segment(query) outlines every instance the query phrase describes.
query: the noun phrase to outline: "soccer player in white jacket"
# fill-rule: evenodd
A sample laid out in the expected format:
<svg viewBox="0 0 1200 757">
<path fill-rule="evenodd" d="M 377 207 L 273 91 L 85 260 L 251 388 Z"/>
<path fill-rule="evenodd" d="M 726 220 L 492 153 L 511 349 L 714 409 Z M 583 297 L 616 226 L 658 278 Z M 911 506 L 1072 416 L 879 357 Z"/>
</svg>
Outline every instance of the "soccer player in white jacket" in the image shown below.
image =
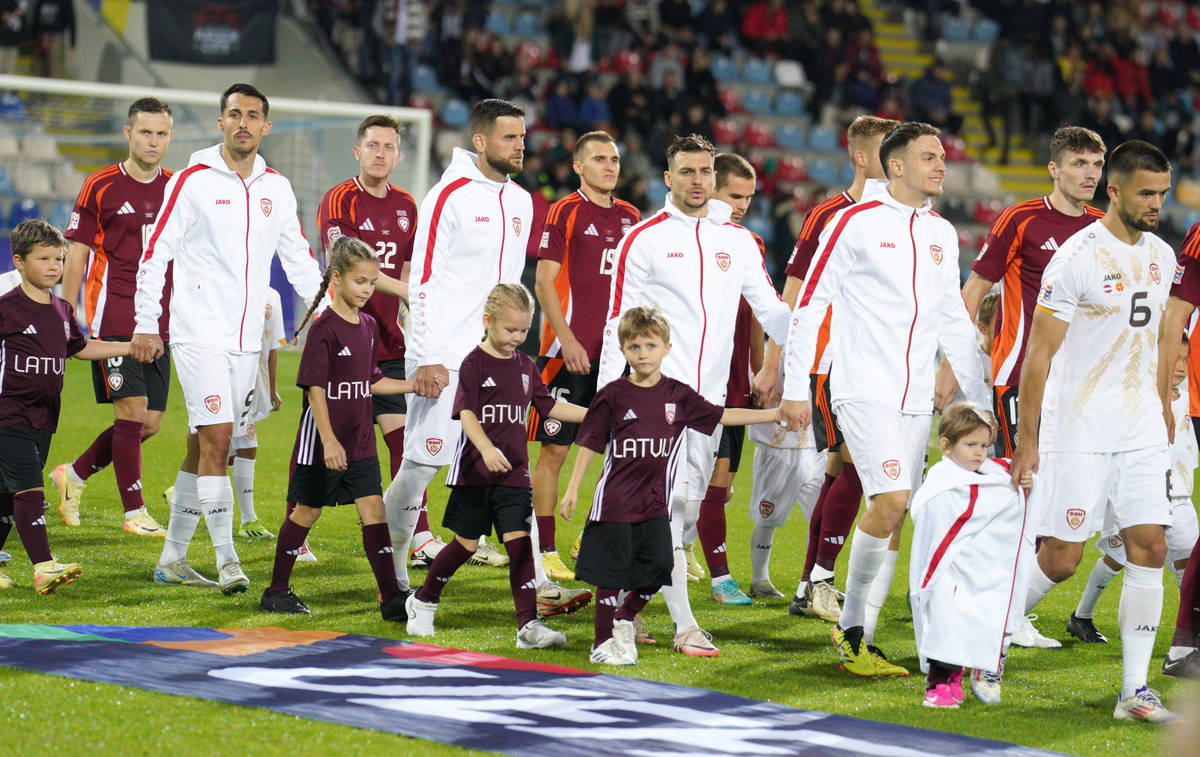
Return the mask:
<svg viewBox="0 0 1200 757">
<path fill-rule="evenodd" d="M 138 360 L 152 360 L 164 351 L 157 327 L 168 264 L 173 262 L 174 289 L 170 303 L 172 356 L 185 400 L 189 427 L 196 433 L 176 482 L 166 540 L 155 571 L 155 581 L 170 584 L 213 585 L 186 565 L 186 551 L 201 514 L 205 519 L 217 557 L 220 589 L 227 594 L 245 592 L 249 585 L 233 545 L 233 491 L 226 473 L 232 436 L 243 434 L 251 410 L 264 325 L 271 261 L 278 254 L 288 279 L 301 297 L 310 302 L 320 289 L 321 273 L 300 228 L 296 199 L 289 181 L 268 167 L 257 151 L 261 138 L 270 132 L 269 105 L 264 94 L 249 84 L 234 84 L 221 95 L 219 125 L 224 135 L 223 143 L 194 153 L 187 168 L 174 174 L 164 190 L 165 200 L 154 225 L 138 270 L 132 355 Z"/>
<path fill-rule="evenodd" d="M 774 289 L 755 239 L 747 229 L 730 222 L 730 205 L 710 198 L 715 190 L 714 145 L 699 135 L 677 137 L 668 148 L 665 181 L 669 189 L 664 208 L 630 229 L 618 249 L 597 383 L 600 388 L 619 377 L 626 364 L 616 334 L 621 316 L 632 307 L 643 305 L 658 307 L 672 324 L 673 348 L 663 361 L 663 373 L 689 385 L 712 403 L 724 404 L 732 356 L 733 338 L 739 302 L 744 297 L 767 334 L 779 341 L 786 337 L 788 311 Z M 675 649 L 689 655 L 715 656 L 718 652 L 691 612 L 687 591 L 687 576 L 681 536 L 687 526 L 694 524 L 714 467 L 721 428 L 710 436 L 688 431 L 686 454 L 671 494 L 671 524 L 674 553 L 672 584 L 662 588 L 675 628 Z"/>
<path fill-rule="evenodd" d="M 919 485 L 931 427 L 936 349 L 940 344 L 969 399 L 984 407 L 988 401 L 975 330 L 959 293 L 958 246 L 955 228 L 931 210 L 931 198 L 941 195 L 946 166 L 938 129 L 926 124 L 909 121 L 891 130 L 880 143 L 880 158 L 889 182 L 869 189 L 858 204 L 842 209 L 826 226 L 792 319 L 788 340 L 781 417 L 793 431 L 805 427 L 812 417 L 807 370 L 813 362 L 819 328 L 829 302 L 838 297 L 829 343 L 833 364 L 848 368 L 830 373 L 831 400 L 870 503 L 857 526 L 851 546 L 843 610 L 831 636 L 845 669 L 860 676 L 907 675 L 907 671 L 893 664 L 863 637 L 868 592 L 887 551 L 889 539 L 902 522 L 911 492 Z"/>
</svg>

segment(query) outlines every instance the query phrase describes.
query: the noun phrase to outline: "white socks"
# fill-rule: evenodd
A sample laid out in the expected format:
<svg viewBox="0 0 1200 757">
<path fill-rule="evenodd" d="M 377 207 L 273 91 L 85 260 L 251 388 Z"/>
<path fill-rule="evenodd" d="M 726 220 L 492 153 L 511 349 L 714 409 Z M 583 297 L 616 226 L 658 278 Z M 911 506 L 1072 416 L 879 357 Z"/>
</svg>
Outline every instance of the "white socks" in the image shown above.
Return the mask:
<svg viewBox="0 0 1200 757">
<path fill-rule="evenodd" d="M 1096 605 L 1101 594 L 1110 582 L 1119 572 L 1111 569 L 1106 563 L 1102 556 L 1096 560 L 1090 573 L 1076 609 L 1074 613 L 1078 618 L 1089 619 L 1093 618 Z"/>
<path fill-rule="evenodd" d="M 197 476 L 196 481 L 197 499 L 205 520 L 216 555 L 217 567 L 238 559 L 233 543 L 233 513 L 234 499 L 232 487 L 227 476 Z"/>
<path fill-rule="evenodd" d="M 811 581 L 815 582 L 834 579 L 834 572 L 825 569 L 818 564 L 814 564 L 810 572 L 810 577 Z"/>
<path fill-rule="evenodd" d="M 1029 587 L 1024 610 L 1025 614 L 1030 613 L 1057 583 L 1046 576 L 1035 557 L 1030 573 Z"/>
<path fill-rule="evenodd" d="M 868 594 L 888 550 L 890 536 L 873 537 L 856 526 L 850 548 L 844 603 L 838 625 L 842 628 L 846 629 L 864 625 L 866 613 L 866 603 Z"/>
<path fill-rule="evenodd" d="M 769 581 L 769 563 L 774 534 L 777 527 L 757 524 L 753 528 L 750 541 L 752 570 L 752 583 L 763 581 Z"/>
<path fill-rule="evenodd" d="M 529 529 L 531 541 L 533 548 L 533 558 L 535 589 L 541 590 L 548 582 L 543 563 L 542 554 L 539 547 L 539 534 L 536 516 L 531 516 Z"/>
<path fill-rule="evenodd" d="M 688 593 L 688 584 L 686 560 L 682 545 L 683 522 L 677 511 L 671 521 L 671 529 L 673 553 L 672 585 L 660 588 L 674 624 L 676 634 L 699 625 L 691 611 Z"/>
<path fill-rule="evenodd" d="M 438 471 L 440 466 L 417 463 L 406 458 L 383 496 L 391 541 L 393 545 L 409 544 L 420 512 L 422 495 Z M 407 570 L 408 552 L 402 547 L 393 551 L 393 558 L 399 586 L 406 591 L 410 586 Z"/>
<path fill-rule="evenodd" d="M 197 500 L 196 486 L 197 478 L 195 474 L 180 471 L 177 475 L 169 502 L 170 514 L 162 552 L 159 559 L 159 564 L 165 566 L 186 558 L 187 550 L 202 513 Z"/>
<path fill-rule="evenodd" d="M 254 488 L 255 460 L 235 456 L 232 468 L 233 487 L 236 494 L 236 502 L 240 515 L 241 523 L 244 524 L 257 519 L 254 503 Z"/>
<path fill-rule="evenodd" d="M 876 628 L 880 612 L 888 596 L 894 575 L 899 550 L 889 550 L 884 555 L 880 568 L 871 584 L 866 600 L 866 609 L 864 621 L 864 640 L 868 643 L 873 643 Z"/>
<path fill-rule="evenodd" d="M 1153 568 L 1131 564 L 1126 565 L 1118 614 L 1122 645 L 1123 676 L 1121 697 L 1126 699 L 1147 683 L 1148 668 L 1153 652 L 1153 648 L 1162 610 L 1163 597 L 1162 568 Z"/>
</svg>

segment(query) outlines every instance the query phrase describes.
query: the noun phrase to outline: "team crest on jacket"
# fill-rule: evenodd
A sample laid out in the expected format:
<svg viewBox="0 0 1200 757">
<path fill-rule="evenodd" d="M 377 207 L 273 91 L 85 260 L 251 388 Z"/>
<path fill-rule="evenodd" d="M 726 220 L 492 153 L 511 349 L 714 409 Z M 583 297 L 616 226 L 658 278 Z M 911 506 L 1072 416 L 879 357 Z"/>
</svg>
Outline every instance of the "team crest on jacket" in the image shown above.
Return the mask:
<svg viewBox="0 0 1200 757">
<path fill-rule="evenodd" d="M 1083 523 L 1087 514 L 1083 509 L 1077 508 L 1071 508 L 1066 511 L 1065 515 L 1067 523 L 1072 530 L 1077 530 Z"/>
<path fill-rule="evenodd" d="M 515 215 L 512 219 L 512 225 L 515 235 L 520 236 L 521 232 L 521 219 Z"/>
<path fill-rule="evenodd" d="M 890 459 L 882 462 L 882 468 L 884 472 L 890 479 L 895 480 L 898 478 L 901 472 L 901 463 L 895 459 Z"/>
<path fill-rule="evenodd" d="M 1149 266 L 1149 270 L 1150 276 L 1155 285 L 1161 284 L 1161 276 L 1159 268 L 1156 263 L 1151 262 Z"/>
<path fill-rule="evenodd" d="M 429 453 L 436 456 L 442 448 L 443 442 L 442 438 L 427 438 L 425 441 L 425 445 Z"/>
<path fill-rule="evenodd" d="M 552 436 L 556 435 L 561 429 L 561 422 L 555 419 L 546 419 L 543 424 L 544 429 L 547 435 Z"/>
<path fill-rule="evenodd" d="M 763 499 L 759 504 L 759 512 L 761 517 L 765 519 L 770 517 L 775 509 L 775 505 L 771 501 Z"/>
<path fill-rule="evenodd" d="M 716 255 L 716 261 L 719 267 L 722 271 L 726 271 L 730 268 L 731 259 L 729 254 L 725 252 L 718 252 Z"/>
<path fill-rule="evenodd" d="M 936 264 L 941 264 L 943 257 L 943 249 L 938 245 L 935 244 L 930 246 L 929 250 L 932 258 Z"/>
<path fill-rule="evenodd" d="M 263 213 L 264 217 L 268 217 L 270 215 L 272 208 L 272 201 L 267 198 L 261 198 L 260 201 L 260 207 Z"/>
<path fill-rule="evenodd" d="M 522 375 L 523 392 L 528 393 L 530 386 L 530 380 L 528 375 Z"/>
<path fill-rule="evenodd" d="M 207 410 L 214 415 L 218 413 L 221 407 L 221 400 L 220 396 L 216 394 L 205 396 L 204 403 Z"/>
<path fill-rule="evenodd" d="M 676 412 L 676 403 L 664 403 L 664 411 L 666 420 L 669 425 L 674 423 Z"/>
</svg>

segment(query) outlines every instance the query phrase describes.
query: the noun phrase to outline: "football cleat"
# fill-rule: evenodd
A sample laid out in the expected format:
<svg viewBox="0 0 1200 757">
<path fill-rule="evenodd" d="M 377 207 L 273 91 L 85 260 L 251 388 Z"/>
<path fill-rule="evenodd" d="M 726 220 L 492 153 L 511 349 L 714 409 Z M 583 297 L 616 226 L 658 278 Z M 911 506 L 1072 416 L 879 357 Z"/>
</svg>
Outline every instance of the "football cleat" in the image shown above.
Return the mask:
<svg viewBox="0 0 1200 757">
<path fill-rule="evenodd" d="M 571 581 L 575 581 L 575 573 L 564 564 L 557 552 L 546 552 L 539 555 L 542 560 L 545 573 L 551 580 L 560 581 L 564 580 Z"/>
<path fill-rule="evenodd" d="M 59 490 L 60 498 L 59 510 L 63 523 L 72 527 L 80 525 L 80 504 L 82 495 L 86 486 L 84 482 L 75 482 L 68 473 L 68 463 L 57 465 L 51 472 L 51 480 Z"/>
<path fill-rule="evenodd" d="M 1194 649 L 1179 659 L 1173 659 L 1168 656 L 1163 659 L 1162 673 L 1168 676 L 1196 680 L 1200 679 L 1200 650 Z"/>
<path fill-rule="evenodd" d="M 516 649 L 531 649 L 560 648 L 566 644 L 566 637 L 563 633 L 549 628 L 539 619 L 534 619 L 527 623 L 518 630 L 516 637 Z"/>
<path fill-rule="evenodd" d="M 0 569 L 0 589 L 8 589 L 15 588 L 17 585 L 15 581 L 4 571 Z"/>
<path fill-rule="evenodd" d="M 973 669 L 969 677 L 969 688 L 976 699 L 985 704 L 996 704 L 1001 701 L 1002 687 L 1002 674 L 998 672 L 989 672 L 978 669 Z"/>
<path fill-rule="evenodd" d="M 761 581 L 752 582 L 748 595 L 753 598 L 772 599 L 782 599 L 786 596 L 772 585 L 769 579 L 765 579 Z"/>
<path fill-rule="evenodd" d="M 183 559 L 166 566 L 156 565 L 154 570 L 153 577 L 154 582 L 162 584 L 207 587 L 217 587 L 218 583 L 203 576 L 196 571 Z"/>
<path fill-rule="evenodd" d="M 790 602 L 788 610 L 789 615 L 800 617 L 809 615 L 809 603 L 807 597 L 803 595 L 794 595 Z M 805 595 L 808 593 L 806 585 Z"/>
<path fill-rule="evenodd" d="M 468 560 L 469 564 L 496 567 L 503 567 L 508 565 L 509 561 L 509 557 L 501 553 L 497 548 L 489 542 L 483 541 Z"/>
<path fill-rule="evenodd" d="M 12 555 L 9 553 L 4 551 L 0 551 L 0 567 L 8 564 L 12 559 Z"/>
<path fill-rule="evenodd" d="M 1131 696 L 1118 700 L 1114 710 L 1113 717 L 1121 720 L 1135 720 L 1153 723 L 1170 723 L 1179 719 L 1179 715 L 1167 709 L 1162 703 L 1158 692 L 1144 685 Z"/>
<path fill-rule="evenodd" d="M 297 558 L 297 562 L 316 563 L 317 559 L 308 544 L 307 540 L 305 540 L 298 551 Z"/>
<path fill-rule="evenodd" d="M 805 588 L 805 597 L 807 601 L 807 609 L 801 611 L 806 615 L 819 618 L 827 622 L 836 623 L 840 620 L 841 609 L 838 602 L 838 593 L 830 580 L 811 581 Z"/>
<path fill-rule="evenodd" d="M 639 613 L 634 616 L 633 622 L 635 631 L 635 641 L 639 644 L 656 644 L 656 640 L 646 628 L 642 617 Z"/>
<path fill-rule="evenodd" d="M 408 595 L 412 592 L 402 591 L 395 594 L 387 603 L 379 601 L 379 609 L 383 620 L 390 622 L 406 622 L 408 618 L 406 607 Z"/>
<path fill-rule="evenodd" d="M 831 631 L 831 639 L 838 654 L 842 669 L 855 675 L 864 677 L 883 676 L 908 676 L 908 670 L 887 661 L 886 657 L 879 648 L 865 643 L 863 639 L 863 627 L 857 626 L 844 630 L 836 623 Z"/>
<path fill-rule="evenodd" d="M 162 526 L 149 514 L 143 506 L 131 517 L 126 517 L 123 522 L 123 531 L 134 535 L 159 538 L 166 538 L 166 529 Z"/>
<path fill-rule="evenodd" d="M 754 602 L 750 597 L 740 590 L 739 584 L 732 577 L 728 577 L 712 587 L 711 595 L 712 599 L 718 603 L 728 605 L 749 605 Z"/>
<path fill-rule="evenodd" d="M 231 560 L 219 567 L 219 588 L 223 594 L 228 595 L 247 592 L 250 581 L 242 570 L 238 560 Z"/>
<path fill-rule="evenodd" d="M 925 690 L 922 705 L 926 707 L 946 709 L 959 709 L 962 700 L 955 699 L 949 683 L 941 683 Z"/>
<path fill-rule="evenodd" d="M 445 543 L 438 536 L 433 536 L 418 547 L 410 551 L 410 566 L 419 569 L 428 569 L 432 564 L 438 553 L 445 547 Z"/>
<path fill-rule="evenodd" d="M 574 541 L 570 550 L 570 555 L 572 559 L 577 559 L 580 551 L 581 545 L 581 534 L 577 535 Z"/>
<path fill-rule="evenodd" d="M 417 592 L 413 591 L 407 598 L 405 608 L 407 616 L 406 631 L 408 635 L 422 637 L 433 636 L 435 632 L 434 619 L 438 604 L 422 601 L 417 598 Z"/>
<path fill-rule="evenodd" d="M 268 612 L 288 614 L 300 614 L 311 615 L 311 611 L 293 592 L 290 587 L 284 591 L 272 594 L 269 589 L 264 591 L 259 604 L 260 610 Z"/>
<path fill-rule="evenodd" d="M 254 540 L 273 540 L 275 535 L 265 528 L 257 518 L 246 522 L 241 525 L 238 533 L 239 537 Z"/>
<path fill-rule="evenodd" d="M 618 653 L 636 663 L 638 656 L 638 651 L 636 645 L 636 627 L 633 620 L 615 620 L 613 627 L 613 637 Z"/>
<path fill-rule="evenodd" d="M 1096 628 L 1092 618 L 1080 618 L 1073 612 L 1066 624 L 1067 630 L 1071 635 L 1084 642 L 1093 643 L 1107 643 L 1108 639 Z"/>
<path fill-rule="evenodd" d="M 1043 636 L 1031 623 L 1039 617 L 1035 614 L 1031 614 L 1022 620 L 1019 627 L 1012 635 L 1011 644 L 1018 647 L 1052 649 L 1061 648 L 1062 642 Z"/>
<path fill-rule="evenodd" d="M 714 657 L 719 656 L 719 650 L 712 644 L 712 635 L 696 626 L 694 626 L 679 633 L 674 637 L 673 650 L 689 656 Z"/>
<path fill-rule="evenodd" d="M 617 650 L 615 638 L 610 638 L 591 650 L 589 658 L 592 663 L 620 666 L 626 666 L 635 664 L 636 660 L 624 656 Z"/>
<path fill-rule="evenodd" d="M 584 589 L 568 589 L 552 581 L 549 581 L 537 590 L 537 613 L 539 618 L 545 618 L 560 614 L 567 614 L 572 613 L 587 605 L 592 598 L 592 591 Z"/>
<path fill-rule="evenodd" d="M 705 577 L 706 573 L 705 569 L 696 556 L 694 548 L 694 544 L 683 544 L 683 550 L 685 555 L 687 567 L 687 575 L 689 581 L 698 581 Z"/>
<path fill-rule="evenodd" d="M 54 593 L 59 585 L 71 583 L 82 573 L 81 565 L 74 563 L 60 563 L 57 559 L 53 559 L 38 563 L 33 566 L 35 591 L 41 594 L 47 594 Z"/>
</svg>

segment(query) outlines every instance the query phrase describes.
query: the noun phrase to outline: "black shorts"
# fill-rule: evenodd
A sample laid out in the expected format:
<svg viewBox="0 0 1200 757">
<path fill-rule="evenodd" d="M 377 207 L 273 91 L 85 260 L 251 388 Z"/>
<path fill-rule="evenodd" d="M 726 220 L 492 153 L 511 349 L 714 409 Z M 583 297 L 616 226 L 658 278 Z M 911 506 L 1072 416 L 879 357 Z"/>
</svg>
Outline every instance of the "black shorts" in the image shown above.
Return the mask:
<svg viewBox="0 0 1200 757">
<path fill-rule="evenodd" d="M 49 453 L 52 432 L 42 429 L 35 429 L 24 422 L 0 427 L 0 489 L 14 494 L 29 490 L 43 488 L 43 472 Z"/>
<path fill-rule="evenodd" d="M 576 579 L 598 587 L 629 590 L 670 585 L 673 562 L 673 551 L 668 518 L 664 516 L 641 522 L 633 523 L 598 521 L 588 521 L 582 533 L 580 549 L 575 568 Z"/>
<path fill-rule="evenodd" d="M 341 471 L 329 470 L 323 465 L 296 464 L 291 474 L 286 500 L 314 508 L 352 503 L 357 499 L 372 496 L 382 496 L 380 468 L 377 455 L 364 459 L 349 461 L 346 469 Z"/>
<path fill-rule="evenodd" d="M 537 364 L 543 379 L 553 397 L 558 400 L 588 407 L 597 390 L 599 361 L 591 361 L 589 374 L 584 375 L 574 374 L 566 369 L 562 358 L 538 357 Z M 528 423 L 529 440 L 537 442 L 570 445 L 574 440 L 580 424 L 568 423 L 549 418 L 543 418 L 531 407 Z"/>
<path fill-rule="evenodd" d="M 993 410 L 998 424 L 998 431 L 995 445 L 998 455 L 1002 457 L 1011 458 L 1016 445 L 1017 427 L 1017 407 L 1018 387 L 994 386 L 993 390 L 994 406 Z"/>
<path fill-rule="evenodd" d="M 389 414 L 406 414 L 407 410 L 406 395 L 402 394 L 394 394 L 390 395 L 372 395 L 373 417 Z M 404 359 L 383 360 L 377 364 L 384 377 L 403 380 L 405 376 Z"/>
<path fill-rule="evenodd" d="M 818 450 L 824 450 L 837 451 L 845 440 L 837 424 L 837 419 L 831 407 L 831 396 L 828 380 L 829 374 L 810 374 L 810 387 L 813 400 L 812 415 L 815 440 L 815 445 Z"/>
<path fill-rule="evenodd" d="M 722 431 L 717 454 L 718 459 L 729 458 L 729 473 L 737 473 L 744 444 L 745 426 L 725 426 Z"/>
<path fill-rule="evenodd" d="M 1198 447 L 1200 447 L 1200 417 L 1192 416 L 1192 427 L 1196 437 Z"/>
<path fill-rule="evenodd" d="M 169 392 L 171 369 L 169 350 L 164 349 L 163 355 L 147 365 L 129 357 L 116 357 L 92 362 L 92 372 L 94 393 L 97 403 L 110 403 L 115 399 L 130 397 L 146 397 L 148 401 L 147 410 L 165 411 Z M 103 337 L 102 342 L 129 342 L 131 338 L 119 337 Z"/>
<path fill-rule="evenodd" d="M 441 525 L 464 539 L 474 539 L 491 534 L 494 528 L 498 537 L 511 532 L 530 531 L 532 514 L 532 492 L 530 488 L 496 485 L 486 486 L 452 485 Z"/>
</svg>

